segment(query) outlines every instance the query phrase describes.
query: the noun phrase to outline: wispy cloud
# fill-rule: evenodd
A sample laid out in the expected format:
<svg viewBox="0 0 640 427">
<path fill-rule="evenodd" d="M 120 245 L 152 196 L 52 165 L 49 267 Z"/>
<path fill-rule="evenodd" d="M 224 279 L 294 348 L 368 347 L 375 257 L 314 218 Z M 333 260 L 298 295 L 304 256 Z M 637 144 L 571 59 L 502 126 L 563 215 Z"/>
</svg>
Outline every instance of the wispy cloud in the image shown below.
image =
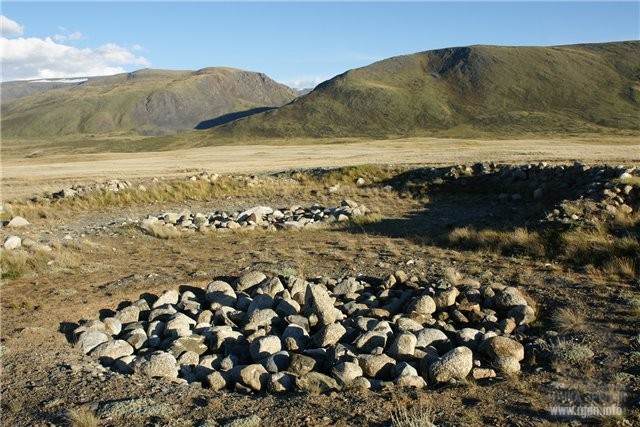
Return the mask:
<svg viewBox="0 0 640 427">
<path fill-rule="evenodd" d="M 322 82 L 328 79 L 328 76 L 302 76 L 284 81 L 284 83 L 288 86 L 296 89 L 300 89 L 313 88 Z"/>
<path fill-rule="evenodd" d="M 3 16 L 0 46 L 2 50 L 2 81 L 18 80 L 109 75 L 125 72 L 125 66 L 133 66 L 148 67 L 151 63 L 142 56 L 137 55 L 130 49 L 113 43 L 109 43 L 96 48 L 81 48 L 63 43 L 67 41 L 81 40 L 84 36 L 78 31 L 65 35 L 57 35 L 53 37 L 40 38 L 30 37 L 5 37 L 5 34 L 21 35 L 14 28 L 24 28 L 17 23 Z M 11 33 L 5 32 L 5 19 L 15 25 L 6 27 L 15 31 Z"/>
<path fill-rule="evenodd" d="M 24 30 L 24 26 L 23 26 L 12 20 L 3 15 L 0 15 L 0 31 L 2 36 L 18 36 L 23 34 Z"/>
</svg>

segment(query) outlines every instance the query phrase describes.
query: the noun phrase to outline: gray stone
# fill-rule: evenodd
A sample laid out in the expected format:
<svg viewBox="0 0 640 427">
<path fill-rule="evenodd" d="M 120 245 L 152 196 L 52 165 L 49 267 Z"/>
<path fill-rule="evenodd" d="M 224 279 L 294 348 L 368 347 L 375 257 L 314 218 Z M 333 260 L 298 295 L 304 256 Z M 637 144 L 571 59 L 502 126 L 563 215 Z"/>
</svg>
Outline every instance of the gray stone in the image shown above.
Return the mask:
<svg viewBox="0 0 640 427">
<path fill-rule="evenodd" d="M 363 353 L 371 353 L 375 349 L 379 347 L 383 348 L 386 346 L 387 336 L 384 332 L 374 330 L 362 333 L 358 337 L 354 342 L 354 344 L 359 351 Z"/>
<path fill-rule="evenodd" d="M 139 318 L 140 311 L 138 307 L 134 305 L 130 305 L 116 312 L 115 317 L 118 320 L 123 324 L 138 322 Z"/>
<path fill-rule="evenodd" d="M 112 335 L 119 335 L 122 330 L 122 323 L 117 318 L 113 317 L 108 317 L 104 319 L 103 318 L 104 329 L 105 333 Z"/>
<path fill-rule="evenodd" d="M 392 370 L 396 363 L 396 361 L 390 357 L 384 354 L 378 355 L 362 355 L 358 356 L 358 362 L 363 371 L 364 375 L 368 377 L 384 380 L 390 380 L 392 376 Z"/>
<path fill-rule="evenodd" d="M 209 387 L 214 391 L 221 390 L 225 388 L 227 384 L 225 378 L 219 371 L 214 371 L 206 376 L 206 382 Z"/>
<path fill-rule="evenodd" d="M 167 319 L 171 316 L 177 313 L 176 308 L 172 305 L 166 304 L 156 308 L 150 311 L 148 319 L 150 323 L 151 322 L 157 320 L 162 320 Z"/>
<path fill-rule="evenodd" d="M 240 369 L 239 376 L 240 382 L 244 385 L 255 391 L 260 391 L 265 389 L 269 375 L 267 371 L 262 365 L 258 364 L 252 364 Z"/>
<path fill-rule="evenodd" d="M 273 355 L 278 352 L 282 350 L 282 345 L 279 337 L 275 335 L 270 335 L 266 336 L 257 338 L 250 343 L 249 349 L 252 359 L 257 362 L 265 358 Z"/>
<path fill-rule="evenodd" d="M 494 359 L 500 357 L 512 357 L 516 359 L 516 361 L 520 361 L 524 359 L 524 348 L 522 344 L 512 339 L 501 336 L 495 336 L 484 341 L 481 346 L 481 351 L 489 357 Z"/>
<path fill-rule="evenodd" d="M 284 317 L 291 315 L 299 314 L 301 308 L 299 304 L 295 300 L 288 298 L 284 298 L 278 302 L 275 309 L 276 313 L 281 316 Z"/>
<path fill-rule="evenodd" d="M 14 250 L 20 248 L 22 243 L 22 239 L 20 237 L 13 235 L 6 237 L 3 246 L 6 250 Z"/>
<path fill-rule="evenodd" d="M 134 373 L 133 365 L 136 359 L 134 355 L 122 357 L 113 362 L 112 369 L 122 374 L 129 375 Z"/>
<path fill-rule="evenodd" d="M 137 360 L 135 366 L 135 372 L 151 377 L 177 378 L 178 374 L 178 367 L 176 358 L 171 354 L 164 352 L 156 352 Z"/>
<path fill-rule="evenodd" d="M 123 340 L 116 340 L 104 343 L 99 345 L 92 350 L 90 355 L 98 359 L 104 364 L 109 365 L 119 358 L 132 355 L 134 352 L 134 348 L 127 342 Z"/>
<path fill-rule="evenodd" d="M 401 317 L 396 320 L 396 325 L 399 331 L 406 332 L 414 332 L 416 333 L 420 331 L 424 328 L 422 324 L 412 319 L 405 317 Z"/>
<path fill-rule="evenodd" d="M 285 372 L 279 372 L 271 375 L 268 380 L 267 387 L 268 390 L 273 393 L 279 393 L 288 392 L 294 389 L 295 381 L 295 377 Z"/>
<path fill-rule="evenodd" d="M 103 332 L 99 331 L 89 331 L 81 334 L 78 339 L 76 345 L 80 348 L 86 353 L 88 353 L 93 349 L 103 343 L 107 342 L 109 339 L 107 335 Z"/>
<path fill-rule="evenodd" d="M 432 381 L 439 383 L 446 383 L 452 380 L 461 380 L 465 379 L 473 367 L 473 352 L 468 348 L 463 346 L 455 348 L 447 353 L 441 358 L 429 366 L 429 375 Z"/>
<path fill-rule="evenodd" d="M 518 325 L 525 325 L 529 324 L 535 320 L 536 318 L 535 312 L 533 308 L 527 305 L 520 305 L 512 308 L 508 311 L 507 315 L 509 318 L 513 318 Z"/>
<path fill-rule="evenodd" d="M 290 362 L 290 356 L 289 352 L 285 351 L 280 351 L 260 361 L 267 371 L 271 373 L 275 373 L 287 370 L 289 366 Z"/>
<path fill-rule="evenodd" d="M 321 286 L 312 284 L 308 286 L 305 295 L 305 315 L 308 316 L 313 315 L 317 316 L 318 322 L 320 325 L 325 326 L 334 323 L 337 319 L 338 313 L 333 304 L 333 301 L 325 289 Z"/>
<path fill-rule="evenodd" d="M 433 346 L 440 352 L 445 352 L 451 350 L 451 343 L 445 333 L 438 329 L 432 328 L 425 328 L 417 333 L 417 347 L 425 348 L 429 346 Z"/>
<path fill-rule="evenodd" d="M 237 299 L 236 293 L 232 287 L 227 282 L 216 280 L 207 285 L 205 296 L 206 300 L 212 304 L 217 304 L 221 306 L 225 306 L 234 307 L 236 303 Z"/>
<path fill-rule="evenodd" d="M 456 299 L 459 294 L 458 289 L 454 287 L 450 287 L 450 288 L 437 292 L 433 299 L 436 305 L 437 310 L 443 310 L 449 307 L 454 305 L 456 303 Z"/>
<path fill-rule="evenodd" d="M 436 311 L 436 304 L 431 296 L 424 295 L 416 298 L 412 303 L 409 309 L 409 312 L 414 312 L 418 314 L 430 315 Z"/>
<path fill-rule="evenodd" d="M 404 376 L 419 376 L 418 371 L 413 366 L 406 362 L 401 362 L 394 366 L 392 372 L 392 377 L 397 378 Z"/>
<path fill-rule="evenodd" d="M 475 380 L 479 380 L 492 378 L 496 377 L 496 373 L 493 369 L 485 368 L 473 368 L 472 372 L 472 376 Z"/>
<path fill-rule="evenodd" d="M 178 357 L 185 352 L 193 352 L 197 354 L 197 355 L 201 355 L 207 351 L 208 349 L 207 345 L 204 343 L 205 337 L 201 335 L 193 334 L 192 335 L 181 337 L 174 341 L 169 350 L 170 353 L 177 357 Z"/>
<path fill-rule="evenodd" d="M 524 305 L 528 305 L 527 300 L 519 289 L 512 287 L 507 287 L 497 292 L 494 298 L 494 302 L 497 308 L 505 310 L 510 309 L 517 306 Z"/>
<path fill-rule="evenodd" d="M 165 336 L 177 338 L 178 337 L 183 337 L 191 335 L 191 327 L 196 325 L 196 321 L 182 313 L 177 312 L 168 320 L 165 326 Z"/>
<path fill-rule="evenodd" d="M 200 360 L 200 358 L 198 354 L 192 351 L 186 351 L 181 354 L 177 360 L 178 364 L 181 366 L 189 365 L 190 366 L 194 366 L 194 367 L 199 364 Z"/>
<path fill-rule="evenodd" d="M 363 371 L 358 363 L 350 362 L 340 362 L 333 367 L 331 371 L 332 375 L 341 385 L 346 386 L 350 385 L 356 378 L 363 376 Z"/>
<path fill-rule="evenodd" d="M 282 336 L 282 342 L 285 348 L 290 351 L 297 351 L 306 348 L 308 344 L 311 340 L 307 332 L 302 326 L 295 324 L 290 324 L 284 329 Z"/>
<path fill-rule="evenodd" d="M 240 277 L 233 283 L 233 287 L 236 292 L 246 291 L 251 289 L 257 286 L 268 279 L 264 273 L 256 271 L 252 271 L 247 273 L 246 273 Z"/>
<path fill-rule="evenodd" d="M 315 359 L 309 356 L 293 353 L 295 354 L 291 354 L 291 361 L 288 370 L 289 372 L 298 376 L 301 376 L 312 371 L 316 366 L 317 363 Z"/>
<path fill-rule="evenodd" d="M 249 316 L 255 311 L 261 309 L 272 309 L 274 305 L 274 300 L 270 295 L 264 294 L 259 294 L 254 297 L 246 311 Z"/>
<path fill-rule="evenodd" d="M 318 372 L 310 372 L 296 379 L 296 385 L 299 390 L 311 393 L 323 393 L 335 390 L 340 390 L 341 388 L 336 381 L 336 380 L 331 377 Z"/>
<path fill-rule="evenodd" d="M 389 348 L 388 353 L 390 356 L 398 360 L 407 360 L 412 358 L 418 341 L 416 337 L 413 333 L 409 332 L 402 332 L 396 336 Z"/>
<path fill-rule="evenodd" d="M 504 374 L 508 375 L 512 375 L 516 374 L 520 372 L 521 368 L 519 361 L 514 357 L 506 356 L 504 357 L 498 357 L 492 360 L 492 364 L 496 370 Z"/>
<path fill-rule="evenodd" d="M 465 346 L 473 350 L 477 350 L 480 343 L 483 338 L 483 333 L 477 329 L 471 328 L 463 328 L 456 333 L 456 338 L 459 346 Z"/>
<path fill-rule="evenodd" d="M 136 350 L 148 345 L 148 337 L 144 331 L 145 330 L 139 329 L 135 329 L 130 331 L 125 334 L 123 338 Z"/>
<path fill-rule="evenodd" d="M 427 385 L 426 381 L 421 376 L 415 375 L 404 375 L 406 376 L 401 376 L 395 379 L 394 382 L 398 387 L 411 387 L 419 389 L 424 389 Z"/>
<path fill-rule="evenodd" d="M 169 304 L 174 305 L 178 303 L 179 299 L 179 294 L 177 290 L 168 290 L 156 300 L 152 306 L 154 309 L 164 305 Z"/>
<path fill-rule="evenodd" d="M 24 218 L 20 216 L 14 216 L 9 222 L 6 226 L 6 227 L 13 228 L 17 228 L 27 226 L 31 224 Z"/>
<path fill-rule="evenodd" d="M 326 347 L 337 344 L 340 340 L 347 332 L 345 328 L 342 324 L 338 323 L 333 323 L 322 328 L 319 332 L 314 335 L 313 339 L 317 346 L 322 347 Z"/>
<path fill-rule="evenodd" d="M 247 325 L 245 325 L 245 330 L 256 330 L 260 328 L 269 327 L 276 323 L 280 320 L 276 312 L 271 309 L 266 309 L 262 310 L 255 310 L 251 315 L 248 320 Z"/>
</svg>

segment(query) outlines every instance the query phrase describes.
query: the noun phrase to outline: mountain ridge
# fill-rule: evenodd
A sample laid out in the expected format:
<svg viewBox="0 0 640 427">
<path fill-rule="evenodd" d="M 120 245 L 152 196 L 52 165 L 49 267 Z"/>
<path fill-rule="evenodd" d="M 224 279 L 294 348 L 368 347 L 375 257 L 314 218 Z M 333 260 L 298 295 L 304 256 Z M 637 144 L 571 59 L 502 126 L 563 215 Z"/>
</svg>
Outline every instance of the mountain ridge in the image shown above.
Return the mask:
<svg viewBox="0 0 640 427">
<path fill-rule="evenodd" d="M 296 91 L 272 80 L 264 74 L 226 67 L 210 67 L 194 71 L 144 69 L 110 76 L 93 77 L 84 82 L 65 87 L 58 87 L 25 96 L 2 101 L 2 126 L 4 135 L 14 137 L 67 136 L 89 134 L 134 134 L 152 136 L 169 135 L 183 131 L 193 130 L 203 122 L 228 114 L 260 108 L 281 106 L 298 96 Z"/>
<path fill-rule="evenodd" d="M 640 130 L 640 41 L 619 42 L 541 47 L 521 47 L 478 45 L 434 50 L 388 58 L 363 67 L 350 70 L 320 84 L 311 92 L 282 107 L 222 125 L 209 131 L 209 139 L 251 137 L 274 138 L 381 137 L 462 134 L 466 132 L 491 134 L 539 132 L 547 131 L 564 133 L 627 130 Z"/>
</svg>

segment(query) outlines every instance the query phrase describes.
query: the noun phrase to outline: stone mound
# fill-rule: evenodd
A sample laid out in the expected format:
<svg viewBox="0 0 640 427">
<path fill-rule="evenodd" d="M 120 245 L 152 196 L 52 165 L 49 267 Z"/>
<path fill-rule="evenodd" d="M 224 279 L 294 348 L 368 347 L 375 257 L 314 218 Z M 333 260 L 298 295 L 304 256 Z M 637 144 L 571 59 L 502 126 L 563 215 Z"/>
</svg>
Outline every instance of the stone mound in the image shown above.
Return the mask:
<svg viewBox="0 0 640 427">
<path fill-rule="evenodd" d="M 85 322 L 75 330 L 76 346 L 105 365 L 121 373 L 167 378 L 181 382 L 199 382 L 215 390 L 228 388 L 248 392 L 326 391 L 354 387 L 377 389 L 387 384 L 424 388 L 463 380 L 469 376 L 478 380 L 494 377 L 498 374 L 517 374 L 525 354 L 524 340 L 536 313 L 531 301 L 520 289 L 493 283 L 482 284 L 474 279 L 425 281 L 398 271 L 381 279 L 366 277 L 325 278 L 310 280 L 292 276 L 270 277 L 261 272 L 251 271 L 233 280 L 213 280 L 205 289 L 169 290 L 155 299 L 149 297 L 124 305 L 109 317 Z"/>
<path fill-rule="evenodd" d="M 179 213 L 168 212 L 153 216 L 149 216 L 141 221 L 140 225 L 142 229 L 147 230 L 155 226 L 168 227 L 178 230 L 219 231 L 226 231 L 240 229 L 246 230 L 263 229 L 269 230 L 286 229 L 298 229 L 316 226 L 321 223 L 345 222 L 357 217 L 364 216 L 371 212 L 367 207 L 352 200 L 345 199 L 341 202 L 340 206 L 326 207 L 316 204 L 309 207 L 293 206 L 286 208 L 276 209 L 266 206 L 256 206 L 248 209 L 231 212 L 216 211 L 209 214 L 186 212 Z"/>
</svg>

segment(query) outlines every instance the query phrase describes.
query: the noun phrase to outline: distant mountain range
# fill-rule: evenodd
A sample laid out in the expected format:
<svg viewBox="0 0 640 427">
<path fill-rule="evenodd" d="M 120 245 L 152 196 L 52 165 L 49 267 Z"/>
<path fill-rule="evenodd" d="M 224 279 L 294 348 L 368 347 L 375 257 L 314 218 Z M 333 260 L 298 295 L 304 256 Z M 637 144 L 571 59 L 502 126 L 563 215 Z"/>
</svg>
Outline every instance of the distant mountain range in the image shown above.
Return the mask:
<svg viewBox="0 0 640 427">
<path fill-rule="evenodd" d="M 227 68 L 209 68 L 193 72 L 147 70 L 107 77 L 90 78 L 85 82 L 65 83 L 59 81 L 2 83 L 2 135 L 17 138 L 63 137 L 91 134 L 106 136 L 129 135 L 168 135 L 200 128 L 188 137 L 196 145 L 260 138 L 388 137 L 433 135 L 446 136 L 509 136 L 542 133 L 564 134 L 590 132 L 634 133 L 640 130 L 640 41 L 546 47 L 519 47 L 475 46 L 441 49 L 390 58 L 361 68 L 350 70 L 319 85 L 307 94 L 277 83 L 262 74 Z"/>
<path fill-rule="evenodd" d="M 296 91 L 272 80 L 263 74 L 228 68 L 208 68 L 196 71 L 172 71 L 147 69 L 119 75 L 81 79 L 65 83 L 63 79 L 44 81 L 2 83 L 2 132 L 4 136 L 34 138 L 87 134 L 117 135 L 121 134 L 164 135 L 196 129 L 204 129 L 252 113 L 283 105 L 298 96 Z"/>
</svg>

